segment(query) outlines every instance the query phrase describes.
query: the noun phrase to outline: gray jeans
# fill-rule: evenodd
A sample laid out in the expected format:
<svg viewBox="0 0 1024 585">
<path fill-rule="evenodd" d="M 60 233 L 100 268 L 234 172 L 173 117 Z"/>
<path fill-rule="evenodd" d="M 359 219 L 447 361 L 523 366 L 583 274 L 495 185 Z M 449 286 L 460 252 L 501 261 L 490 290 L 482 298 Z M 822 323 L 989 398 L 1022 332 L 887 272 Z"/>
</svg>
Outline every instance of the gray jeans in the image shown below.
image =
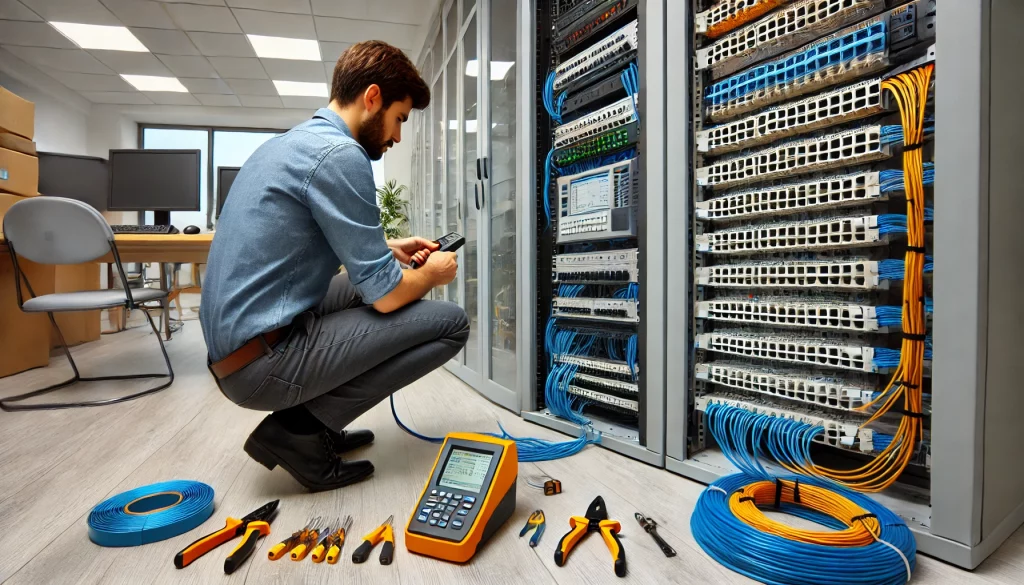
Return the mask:
<svg viewBox="0 0 1024 585">
<path fill-rule="evenodd" d="M 329 428 L 340 431 L 362 414 L 393 393 L 439 367 L 452 358 L 465 346 L 469 335 L 469 323 L 465 310 L 451 302 L 420 300 L 386 315 L 363 303 L 345 273 L 333 278 L 326 296 L 319 306 L 296 317 L 291 332 L 266 355 L 218 382 L 222 393 L 239 406 L 255 410 L 276 411 L 302 404 Z"/>
</svg>

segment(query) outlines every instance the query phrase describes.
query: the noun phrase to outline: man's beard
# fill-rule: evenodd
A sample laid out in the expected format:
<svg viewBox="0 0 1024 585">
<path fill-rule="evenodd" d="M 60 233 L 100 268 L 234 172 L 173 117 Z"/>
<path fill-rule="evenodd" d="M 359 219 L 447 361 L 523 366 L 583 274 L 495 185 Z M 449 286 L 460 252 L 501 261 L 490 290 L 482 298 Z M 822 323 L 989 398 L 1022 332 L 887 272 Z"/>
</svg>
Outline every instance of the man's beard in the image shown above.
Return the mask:
<svg viewBox="0 0 1024 585">
<path fill-rule="evenodd" d="M 381 159 L 384 153 L 384 148 L 393 146 L 393 141 L 384 141 L 384 112 L 383 109 L 360 126 L 358 142 L 364 149 L 371 160 L 376 161 Z"/>
</svg>

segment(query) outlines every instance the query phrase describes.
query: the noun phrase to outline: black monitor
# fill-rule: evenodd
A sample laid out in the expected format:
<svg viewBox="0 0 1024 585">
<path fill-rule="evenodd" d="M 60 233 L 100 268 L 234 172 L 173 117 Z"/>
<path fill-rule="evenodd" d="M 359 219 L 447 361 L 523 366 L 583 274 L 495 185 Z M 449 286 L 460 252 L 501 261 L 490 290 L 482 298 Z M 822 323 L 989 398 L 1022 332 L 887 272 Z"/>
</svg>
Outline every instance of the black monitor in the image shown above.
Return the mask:
<svg viewBox="0 0 1024 585">
<path fill-rule="evenodd" d="M 97 157 L 84 156 L 45 152 L 38 152 L 39 176 L 39 191 L 41 195 L 62 197 L 81 201 L 101 212 L 107 210 L 109 185 L 110 178 L 107 160 Z"/>
<path fill-rule="evenodd" d="M 107 209 L 114 211 L 154 211 L 157 225 L 168 225 L 170 211 L 200 211 L 200 150 L 162 150 L 158 149 L 142 150 L 113 150 L 109 151 L 110 186 Z"/>
<path fill-rule="evenodd" d="M 225 201 L 229 194 L 232 185 L 241 167 L 217 167 L 218 176 L 218 180 L 216 218 L 220 217 Z"/>
</svg>

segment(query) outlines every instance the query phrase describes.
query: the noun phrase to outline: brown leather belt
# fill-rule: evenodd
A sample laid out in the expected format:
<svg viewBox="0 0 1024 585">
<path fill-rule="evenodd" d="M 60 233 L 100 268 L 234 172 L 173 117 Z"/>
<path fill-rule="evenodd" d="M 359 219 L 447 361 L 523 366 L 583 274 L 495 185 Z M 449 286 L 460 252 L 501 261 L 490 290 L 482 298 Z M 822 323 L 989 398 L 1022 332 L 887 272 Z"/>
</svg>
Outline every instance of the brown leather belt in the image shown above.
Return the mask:
<svg viewBox="0 0 1024 585">
<path fill-rule="evenodd" d="M 262 334 L 254 338 L 221 360 L 211 365 L 210 369 L 218 379 L 222 379 L 242 369 L 260 357 L 267 354 L 267 347 L 272 347 L 282 339 L 290 329 L 290 325 Z"/>
</svg>

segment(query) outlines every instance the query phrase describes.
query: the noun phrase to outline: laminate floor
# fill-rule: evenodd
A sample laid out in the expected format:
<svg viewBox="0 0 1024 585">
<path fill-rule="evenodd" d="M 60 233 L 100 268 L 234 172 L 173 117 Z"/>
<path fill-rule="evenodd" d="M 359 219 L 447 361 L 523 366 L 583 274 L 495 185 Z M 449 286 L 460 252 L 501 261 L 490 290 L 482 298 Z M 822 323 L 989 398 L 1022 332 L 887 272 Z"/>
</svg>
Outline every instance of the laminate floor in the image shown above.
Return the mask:
<svg viewBox="0 0 1024 585">
<path fill-rule="evenodd" d="M 373 479 L 330 493 L 308 494 L 279 468 L 270 473 L 243 454 L 242 443 L 263 414 L 238 408 L 220 395 L 205 366 L 205 349 L 197 322 L 188 322 L 168 345 L 177 378 L 171 389 L 142 399 L 109 407 L 22 413 L 0 413 L 0 582 L 21 583 L 491 583 L 744 583 L 750 581 L 722 567 L 703 553 L 688 531 L 689 518 L 702 485 L 593 446 L 570 459 L 520 466 L 517 512 L 469 564 L 459 566 L 412 555 L 404 549 L 402 528 L 432 465 L 437 447 L 406 435 L 394 424 L 386 401 L 366 414 L 354 426 L 374 429 L 377 442 L 354 455 L 371 459 L 377 468 Z M 186 535 L 141 547 L 116 549 L 94 546 L 87 538 L 86 518 L 93 505 L 114 494 L 145 484 L 173 479 L 192 479 L 207 483 L 216 490 L 216 512 L 202 527 Z M 447 372 L 437 371 L 399 392 L 396 403 L 404 420 L 424 434 L 441 435 L 454 430 L 492 430 L 499 419 L 512 434 L 563 440 L 561 435 L 526 422 L 483 399 Z M 282 501 L 272 532 L 245 566 L 232 576 L 222 575 L 223 560 L 231 547 L 224 546 L 181 571 L 172 567 L 173 554 L 199 536 L 221 527 L 227 515 L 238 517 L 275 498 Z M 355 517 L 350 540 L 338 565 L 266 560 L 266 549 L 315 515 L 333 516 L 345 514 Z M 156 341 L 147 328 L 137 328 L 73 349 L 84 375 L 158 371 L 162 365 Z M 611 517 L 621 521 L 629 571 L 627 579 L 615 579 L 609 554 L 599 536 L 580 543 L 565 567 L 555 567 L 552 553 L 571 515 L 582 515 L 595 495 L 603 495 Z M 1019 531 L 974 573 L 920 555 L 914 583 L 963 583 L 1007 584 L 1024 582 L 1024 533 Z M 360 566 L 348 561 L 355 541 L 394 513 L 397 545 L 394 565 L 380 566 L 375 557 Z M 0 380 L 0 395 L 7 396 L 66 378 L 70 368 L 57 356 L 50 366 Z M 639 510 L 661 522 L 660 533 L 680 554 L 667 560 L 631 517 Z M 543 507 L 549 524 L 538 548 L 530 548 L 518 532 L 532 510 Z M 80 397 L 107 396 L 132 389 L 134 383 L 99 383 L 62 392 Z M 525 484 L 525 477 L 544 474 L 562 479 L 564 494 L 548 498 Z"/>
</svg>

